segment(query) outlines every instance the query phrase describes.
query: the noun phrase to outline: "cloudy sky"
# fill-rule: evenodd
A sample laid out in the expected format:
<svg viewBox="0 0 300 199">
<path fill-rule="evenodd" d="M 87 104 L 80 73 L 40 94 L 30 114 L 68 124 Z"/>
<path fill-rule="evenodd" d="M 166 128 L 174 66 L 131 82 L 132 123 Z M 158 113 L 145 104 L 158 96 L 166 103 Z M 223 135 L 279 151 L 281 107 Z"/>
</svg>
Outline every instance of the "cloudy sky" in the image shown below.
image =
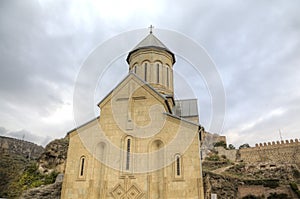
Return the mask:
<svg viewBox="0 0 300 199">
<path fill-rule="evenodd" d="M 82 65 L 92 51 L 104 42 L 118 34 L 137 29 L 146 28 L 151 24 L 160 29 L 172 30 L 191 38 L 205 49 L 215 64 L 223 83 L 226 96 L 226 115 L 223 128 L 218 133 L 227 136 L 228 142 L 238 146 L 244 143 L 254 144 L 260 142 L 280 140 L 279 129 L 283 139 L 300 138 L 300 18 L 300 0 L 281 1 L 277 0 L 270 1 L 264 0 L 188 1 L 154 0 L 148 1 L 130 0 L 126 1 L 120 0 L 101 1 L 91 0 L 58 1 L 42 0 L 1 0 L 0 5 L 0 135 L 23 138 L 44 145 L 51 139 L 64 137 L 66 133 L 77 125 L 73 118 L 73 92 L 77 77 Z M 96 101 L 100 101 L 111 88 L 127 74 L 127 66 L 122 56 L 108 71 L 106 77 L 102 78 L 95 93 Z M 204 80 L 200 78 L 191 82 L 187 82 L 196 93 L 195 95 L 199 100 L 201 123 L 206 129 L 211 119 L 210 96 L 205 86 Z M 186 79 L 194 75 L 184 72 L 186 63 L 179 58 L 175 68 L 178 78 L 174 81 L 180 82 L 179 77 Z M 176 89 L 177 98 L 184 98 L 180 89 Z"/>
</svg>

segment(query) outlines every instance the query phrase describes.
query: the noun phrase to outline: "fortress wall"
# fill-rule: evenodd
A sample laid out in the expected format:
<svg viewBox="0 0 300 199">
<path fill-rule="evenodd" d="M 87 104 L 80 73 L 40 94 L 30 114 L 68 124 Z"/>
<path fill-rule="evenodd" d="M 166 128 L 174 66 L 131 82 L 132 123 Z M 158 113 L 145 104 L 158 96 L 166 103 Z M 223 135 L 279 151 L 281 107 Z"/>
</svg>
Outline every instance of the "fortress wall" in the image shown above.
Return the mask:
<svg viewBox="0 0 300 199">
<path fill-rule="evenodd" d="M 237 151 L 239 150 L 235 149 L 228 150 L 222 147 L 216 147 L 217 152 L 218 150 L 218 155 L 221 156 L 223 155 L 227 157 L 226 158 L 230 160 L 231 161 L 235 162 L 237 158 Z"/>
<path fill-rule="evenodd" d="M 292 164 L 296 164 L 300 167 L 300 143 L 298 139 L 294 139 L 296 140 L 291 140 L 272 142 L 256 144 L 256 146 L 254 147 L 241 149 L 239 150 L 240 156 L 240 160 L 242 160 L 245 162 L 274 162 L 283 164 L 286 163 Z"/>
</svg>

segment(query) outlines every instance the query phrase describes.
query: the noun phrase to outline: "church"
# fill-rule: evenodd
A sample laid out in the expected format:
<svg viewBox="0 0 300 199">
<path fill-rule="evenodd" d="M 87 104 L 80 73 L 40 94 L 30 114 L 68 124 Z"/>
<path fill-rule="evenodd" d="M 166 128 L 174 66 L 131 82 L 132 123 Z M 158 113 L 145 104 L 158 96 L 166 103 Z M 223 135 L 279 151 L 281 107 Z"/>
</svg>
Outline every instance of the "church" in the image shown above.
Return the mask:
<svg viewBox="0 0 300 199">
<path fill-rule="evenodd" d="M 68 133 L 69 141 L 69 146 L 61 196 L 62 199 L 141 199 L 178 198 L 203 199 L 204 195 L 200 152 L 201 138 L 201 128 L 198 115 L 197 100 L 174 100 L 174 89 L 173 66 L 176 60 L 174 53 L 165 46 L 150 30 L 149 34 L 129 52 L 126 60 L 129 66 L 128 75 L 105 97 L 97 104 L 100 110 L 100 116 L 76 128 Z"/>
</svg>

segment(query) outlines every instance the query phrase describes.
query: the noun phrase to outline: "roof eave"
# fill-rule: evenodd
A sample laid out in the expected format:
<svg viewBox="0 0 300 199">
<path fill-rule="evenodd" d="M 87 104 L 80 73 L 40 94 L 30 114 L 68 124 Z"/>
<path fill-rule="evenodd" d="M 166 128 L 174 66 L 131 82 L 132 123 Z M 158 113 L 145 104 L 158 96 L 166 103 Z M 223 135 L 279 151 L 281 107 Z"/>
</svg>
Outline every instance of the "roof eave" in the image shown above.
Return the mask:
<svg viewBox="0 0 300 199">
<path fill-rule="evenodd" d="M 172 57 L 172 63 L 174 66 L 175 62 L 176 62 L 174 53 L 173 53 L 169 50 L 168 49 L 156 46 L 144 46 L 146 47 L 141 47 L 133 50 L 129 52 L 127 57 L 126 60 L 128 64 L 130 64 L 129 60 L 131 55 L 135 52 L 139 51 L 139 50 L 152 48 L 165 51 L 169 53 Z"/>
</svg>

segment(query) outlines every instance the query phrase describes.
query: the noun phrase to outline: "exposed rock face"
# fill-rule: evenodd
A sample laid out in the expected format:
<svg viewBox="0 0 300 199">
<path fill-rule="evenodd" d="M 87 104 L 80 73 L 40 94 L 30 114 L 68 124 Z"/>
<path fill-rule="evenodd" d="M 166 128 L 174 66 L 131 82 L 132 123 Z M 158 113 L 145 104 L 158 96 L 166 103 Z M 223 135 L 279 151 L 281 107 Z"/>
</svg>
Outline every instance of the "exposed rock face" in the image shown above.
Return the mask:
<svg viewBox="0 0 300 199">
<path fill-rule="evenodd" d="M 246 179 L 256 179 L 254 180 L 263 179 L 279 179 L 281 184 L 288 184 L 291 182 L 296 182 L 300 183 L 300 173 L 298 168 L 297 165 L 293 164 L 269 164 L 265 163 L 255 164 L 248 164 L 242 163 L 244 164 L 238 164 L 234 166 L 233 166 L 226 171 L 227 173 L 231 173 L 233 175 L 241 176 Z"/>
<path fill-rule="evenodd" d="M 202 142 L 201 144 L 202 158 L 204 158 L 214 149 L 214 145 L 215 143 L 223 141 L 225 144 L 226 142 L 226 138 L 225 136 L 221 136 L 217 134 L 213 134 L 208 132 L 203 129 L 201 129 Z"/>
<path fill-rule="evenodd" d="M 212 150 L 208 157 L 204 160 L 202 165 L 204 170 L 203 174 L 205 194 L 205 199 L 210 199 L 211 194 L 217 194 L 218 199 L 237 198 L 242 198 L 250 195 L 263 198 L 267 198 L 273 194 L 283 194 L 290 198 L 297 198 L 297 197 L 290 187 L 290 183 L 300 184 L 300 172 L 298 166 L 295 164 L 283 164 L 265 161 L 266 162 L 255 162 L 251 163 L 247 162 L 232 162 L 227 159 L 227 162 L 224 154 L 217 151 Z"/>
<path fill-rule="evenodd" d="M 292 165 L 279 166 L 278 169 L 264 169 L 262 170 L 252 165 L 248 166 L 233 166 L 222 174 L 218 174 L 211 172 L 203 172 L 204 178 L 203 176 L 204 181 L 205 199 L 210 199 L 212 194 L 216 194 L 219 199 L 231 199 L 242 198 L 248 195 L 253 195 L 257 197 L 267 197 L 274 193 L 282 194 L 286 194 L 288 198 L 296 198 L 298 197 L 294 194 L 289 185 L 290 182 L 300 183 L 299 173 L 295 172 L 297 168 Z M 276 182 L 275 186 L 272 182 Z M 230 174 L 234 174 L 231 177 Z"/>
<path fill-rule="evenodd" d="M 43 199 L 58 199 L 60 198 L 62 185 L 63 174 L 59 174 L 56 179 L 55 183 L 49 185 L 43 186 L 25 191 L 20 198 L 21 199 L 30 199 L 34 198 Z"/>
<path fill-rule="evenodd" d="M 213 172 L 205 172 L 203 173 L 204 185 L 205 195 L 205 199 L 210 199 L 212 193 L 217 194 L 218 198 L 229 199 L 236 199 L 238 194 L 238 185 L 243 183 L 239 180 L 234 178 L 225 177 L 221 175 L 212 173 Z"/>
<path fill-rule="evenodd" d="M 69 141 L 68 137 L 65 137 L 65 138 L 53 140 L 45 147 L 45 150 L 38 160 L 39 167 L 39 171 L 43 173 L 50 173 L 53 171 L 60 172 L 58 173 L 63 173 L 65 168 L 65 164 L 67 156 L 67 153 Z"/>
<path fill-rule="evenodd" d="M 0 136 L 0 155 L 1 159 L 0 166 L 0 177 L 1 181 L 0 186 L 0 198 L 3 197 L 15 197 L 19 195 L 21 191 L 21 187 L 17 188 L 16 186 L 19 182 L 26 165 L 37 163 L 39 167 L 39 171 L 45 174 L 49 174 L 54 171 L 60 173 L 64 172 L 65 165 L 65 161 L 67 157 L 68 143 L 68 138 L 58 139 L 51 142 L 44 148 L 35 144 L 29 142 L 16 139 L 12 138 L 4 137 Z M 60 174 L 54 184 L 46 185 L 31 189 L 25 191 L 21 198 L 28 198 L 51 199 L 60 198 L 60 194 L 62 185 L 62 178 Z"/>
<path fill-rule="evenodd" d="M 43 185 L 39 187 L 35 188 L 29 189 L 23 192 L 21 198 L 26 199 L 38 198 L 39 199 L 55 199 L 60 198 L 61 191 L 62 185 L 62 176 L 64 171 L 65 165 L 65 161 L 67 157 L 68 143 L 68 137 L 61 139 L 57 139 L 51 142 L 39 153 L 40 157 L 38 158 L 33 152 L 35 159 L 30 163 L 37 163 L 39 168 L 38 170 L 43 174 L 51 175 L 52 172 L 60 173 L 57 177 L 55 183 L 47 185 Z M 22 160 L 24 162 L 19 163 L 20 167 L 16 167 L 16 174 L 11 181 L 18 184 L 18 182 L 20 179 L 24 170 L 25 165 L 29 163 L 28 159 L 22 157 L 22 158 L 19 162 Z M 8 146 L 7 142 L 3 142 L 2 146 L 10 153 L 13 154 L 17 152 L 22 149 L 17 149 L 18 144 L 13 144 L 16 146 Z M 13 197 L 19 196 L 21 191 L 21 187 L 18 189 L 13 191 L 17 192 L 13 195 L 11 193 L 7 193 L 4 191 L 8 188 L 3 189 L 3 195 L 0 191 L 0 197 L 8 197 L 13 196 Z M 12 172 L 10 167 L 8 166 L 7 173 L 6 177 L 12 175 L 8 172 Z M 9 163 L 5 164 L 1 162 L 0 166 L 5 165 L 12 164 L 11 157 Z M 32 145 L 26 143 L 26 144 L 22 144 L 27 147 Z M 5 187 L 9 187 L 11 185 L 6 185 L 6 181 L 2 184 L 7 186 Z M 21 157 L 15 155 L 12 157 Z M 0 179 L 3 176 L 5 175 L 0 175 Z M 22 151 L 29 151 L 25 149 Z M 19 140 L 17 140 L 20 146 Z M 12 145 L 12 143 L 9 144 Z M 5 155 L 6 160 L 7 159 Z M 0 173 L 1 174 L 1 169 Z"/>
<path fill-rule="evenodd" d="M 43 147 L 36 144 L 30 142 L 8 137 L 0 136 L 0 152 L 3 153 L 18 155 L 25 157 L 23 158 L 32 159 L 36 159 L 44 152 L 44 148 Z"/>
<path fill-rule="evenodd" d="M 1 158 L 0 165 L 0 198 L 2 197 L 7 198 L 14 197 L 20 194 L 21 190 L 15 185 L 19 180 L 26 166 L 29 162 L 34 161 L 43 153 L 44 149 L 43 147 L 30 142 L 20 140 L 12 138 L 0 136 L 0 160 Z"/>
</svg>

